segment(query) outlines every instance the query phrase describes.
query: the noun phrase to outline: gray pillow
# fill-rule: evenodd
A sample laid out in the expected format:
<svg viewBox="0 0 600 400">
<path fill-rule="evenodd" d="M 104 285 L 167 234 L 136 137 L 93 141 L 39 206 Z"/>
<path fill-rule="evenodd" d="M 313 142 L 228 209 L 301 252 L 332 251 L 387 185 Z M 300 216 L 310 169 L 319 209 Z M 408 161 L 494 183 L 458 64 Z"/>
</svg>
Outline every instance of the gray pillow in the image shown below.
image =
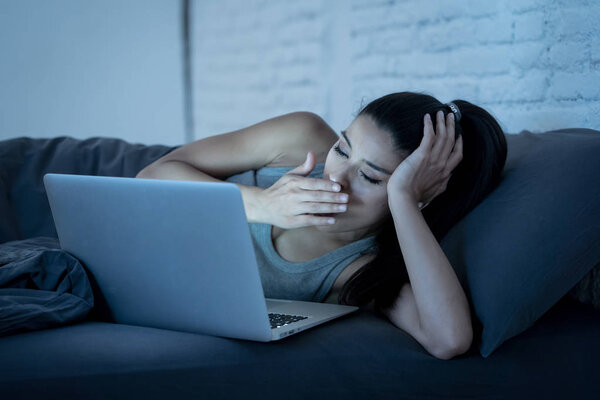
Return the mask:
<svg viewBox="0 0 600 400">
<path fill-rule="evenodd" d="M 600 261 L 600 132 L 587 129 L 566 129 L 536 134 L 526 131 L 514 135 L 506 134 L 508 150 L 507 159 L 500 184 L 474 209 L 453 227 L 440 243 L 454 268 L 471 304 L 473 317 L 481 332 L 474 331 L 474 339 L 482 356 L 487 357 L 504 342 L 524 331 L 564 296 Z"/>
<path fill-rule="evenodd" d="M 42 177 L 47 173 L 58 173 L 134 177 L 142 168 L 176 148 L 160 145 L 133 144 L 117 138 L 95 137 L 83 140 L 65 136 L 51 138 L 40 138 L 18 137 L 0 142 L 0 222 L 0 243 L 43 236 L 50 237 L 58 237 L 56 232 Z"/>
</svg>

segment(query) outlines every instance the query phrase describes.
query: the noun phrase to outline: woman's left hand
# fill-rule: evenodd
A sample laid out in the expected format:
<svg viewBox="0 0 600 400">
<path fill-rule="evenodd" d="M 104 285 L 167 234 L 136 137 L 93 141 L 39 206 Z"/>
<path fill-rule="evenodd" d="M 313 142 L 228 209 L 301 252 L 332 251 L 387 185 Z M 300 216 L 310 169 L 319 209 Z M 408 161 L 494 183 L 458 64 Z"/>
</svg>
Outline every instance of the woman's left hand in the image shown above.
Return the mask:
<svg viewBox="0 0 600 400">
<path fill-rule="evenodd" d="M 426 205 L 437 196 L 445 191 L 452 172 L 462 159 L 462 135 L 455 140 L 455 126 L 454 115 L 451 111 L 445 118 L 441 109 L 436 115 L 437 124 L 435 133 L 433 127 L 433 123 L 428 113 L 424 118 L 424 136 L 418 148 L 399 164 L 388 181 L 387 185 L 388 199 L 400 196 L 407 196 L 416 203 L 420 202 Z"/>
</svg>

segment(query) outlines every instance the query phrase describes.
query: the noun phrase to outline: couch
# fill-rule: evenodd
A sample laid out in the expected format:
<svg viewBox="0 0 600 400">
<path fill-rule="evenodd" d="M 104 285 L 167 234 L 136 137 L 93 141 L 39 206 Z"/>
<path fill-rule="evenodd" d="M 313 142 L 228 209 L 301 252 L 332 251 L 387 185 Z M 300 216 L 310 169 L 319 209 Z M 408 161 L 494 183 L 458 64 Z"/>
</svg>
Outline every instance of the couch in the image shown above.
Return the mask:
<svg viewBox="0 0 600 400">
<path fill-rule="evenodd" d="M 434 358 L 411 337 L 375 312 L 364 309 L 276 342 L 264 343 L 115 323 L 105 319 L 91 306 L 70 318 L 40 321 L 0 337 L 0 397 L 10 399 L 42 397 L 79 398 L 263 398 L 281 396 L 291 399 L 320 398 L 371 399 L 428 398 L 590 398 L 600 393 L 600 311 L 594 304 L 583 302 L 574 289 L 599 268 L 600 256 L 600 132 L 587 129 L 565 129 L 552 132 L 507 134 L 508 156 L 500 184 L 439 242 L 456 272 L 470 302 L 474 328 L 474 343 L 469 351 L 448 361 Z M 22 137 L 0 142 L 0 245 L 24 246 L 43 242 L 53 253 L 69 259 L 69 268 L 79 268 L 77 262 L 59 250 L 56 232 L 42 182 L 43 175 L 48 172 L 131 177 L 148 164 L 177 147 L 135 144 L 112 138 L 75 139 L 68 137 L 36 139 Z M 91 293 L 78 294 L 74 284 L 63 291 L 79 299 Z M 249 171 L 227 180 L 242 182 L 253 174 Z"/>
</svg>

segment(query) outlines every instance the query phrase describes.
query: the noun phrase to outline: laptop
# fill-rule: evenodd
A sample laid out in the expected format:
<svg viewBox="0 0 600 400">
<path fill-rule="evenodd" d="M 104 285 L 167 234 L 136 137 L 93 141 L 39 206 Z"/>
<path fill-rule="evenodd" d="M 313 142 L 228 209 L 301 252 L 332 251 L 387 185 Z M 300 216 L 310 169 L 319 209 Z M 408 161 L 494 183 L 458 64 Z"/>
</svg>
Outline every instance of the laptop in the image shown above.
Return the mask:
<svg viewBox="0 0 600 400">
<path fill-rule="evenodd" d="M 94 297 L 108 310 L 109 320 L 118 323 L 151 327 L 263 342 L 281 339 L 357 310 L 355 306 L 281 299 L 265 299 L 240 189 L 233 183 L 183 181 L 48 173 L 43 178 L 61 247 L 82 262 L 94 290 Z"/>
</svg>

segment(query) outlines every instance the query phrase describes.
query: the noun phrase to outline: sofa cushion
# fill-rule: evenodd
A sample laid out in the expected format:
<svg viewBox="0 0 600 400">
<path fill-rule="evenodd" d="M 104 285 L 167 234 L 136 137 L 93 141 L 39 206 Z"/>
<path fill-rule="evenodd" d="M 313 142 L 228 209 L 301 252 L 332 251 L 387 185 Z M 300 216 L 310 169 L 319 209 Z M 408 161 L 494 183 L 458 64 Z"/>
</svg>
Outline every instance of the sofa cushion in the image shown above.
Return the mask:
<svg viewBox="0 0 600 400">
<path fill-rule="evenodd" d="M 506 340 L 524 331 L 561 298 L 600 261 L 600 132 L 586 129 L 566 129 L 537 134 L 526 131 L 516 135 L 506 135 L 508 150 L 507 161 L 498 187 L 451 229 L 441 241 L 442 248 L 455 269 L 482 330 L 479 345 L 481 356 L 487 357 Z"/>
<path fill-rule="evenodd" d="M 248 399 L 277 397 L 284 393 L 287 400 L 316 399 L 467 399 L 597 398 L 600 391 L 597 362 L 600 358 L 600 319 L 586 306 L 566 297 L 537 321 L 532 328 L 503 346 L 488 359 L 482 358 L 476 348 L 449 361 L 436 359 L 408 334 L 375 314 L 363 309 L 278 341 L 265 343 L 137 326 L 88 321 L 70 326 L 8 336 L 0 340 L 0 392 L 5 399 L 59 398 L 64 399 Z"/>
<path fill-rule="evenodd" d="M 82 140 L 64 136 L 48 139 L 38 139 L 23 137 L 0 141 L 0 218 L 3 222 L 0 227 L 0 243 L 42 236 L 57 237 L 43 182 L 43 176 L 47 173 L 63 173 L 108 176 L 134 177 L 142 168 L 176 148 L 160 145 L 133 144 L 117 138 L 98 137 Z"/>
</svg>

